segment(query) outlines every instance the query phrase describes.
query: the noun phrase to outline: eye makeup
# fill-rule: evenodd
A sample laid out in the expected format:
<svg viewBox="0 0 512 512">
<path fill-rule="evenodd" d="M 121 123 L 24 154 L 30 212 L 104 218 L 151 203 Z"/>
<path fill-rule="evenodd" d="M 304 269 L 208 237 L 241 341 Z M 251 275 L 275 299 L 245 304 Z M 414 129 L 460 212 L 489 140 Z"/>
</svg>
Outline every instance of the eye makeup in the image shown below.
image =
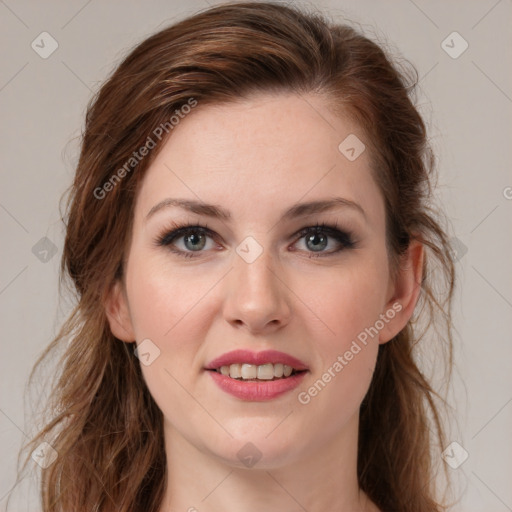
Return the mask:
<svg viewBox="0 0 512 512">
<path fill-rule="evenodd" d="M 199 222 L 193 223 L 181 223 L 172 221 L 154 241 L 156 246 L 164 247 L 176 255 L 189 258 L 194 258 L 201 257 L 201 253 L 208 252 L 203 250 L 206 244 L 206 239 L 210 239 L 218 243 L 221 237 L 205 224 Z M 337 223 L 333 224 L 327 223 L 318 223 L 315 225 L 304 227 L 290 237 L 296 240 L 294 245 L 301 240 L 306 239 L 305 243 L 322 241 L 320 245 L 324 242 L 332 239 L 337 245 L 337 247 L 328 251 L 311 251 L 305 250 L 302 252 L 309 253 L 308 258 L 327 257 L 331 257 L 343 251 L 351 249 L 357 245 L 353 235 L 349 230 L 345 230 L 337 228 Z M 198 245 L 199 240 L 199 250 L 187 250 L 186 245 L 184 250 L 176 247 L 176 242 L 182 239 L 184 244 L 191 241 L 196 241 L 194 245 Z"/>
</svg>

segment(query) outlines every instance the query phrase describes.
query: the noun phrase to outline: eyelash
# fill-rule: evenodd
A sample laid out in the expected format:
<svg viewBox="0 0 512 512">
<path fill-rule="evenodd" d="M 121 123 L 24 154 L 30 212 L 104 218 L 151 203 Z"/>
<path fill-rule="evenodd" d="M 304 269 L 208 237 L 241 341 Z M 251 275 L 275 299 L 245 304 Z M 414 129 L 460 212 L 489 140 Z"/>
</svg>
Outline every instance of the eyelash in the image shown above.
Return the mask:
<svg viewBox="0 0 512 512">
<path fill-rule="evenodd" d="M 207 225 L 197 224 L 180 224 L 172 221 L 171 226 L 161 235 L 156 238 L 155 245 L 166 247 L 172 252 L 182 257 L 193 258 L 198 256 L 194 252 L 200 253 L 205 251 L 184 251 L 172 248 L 172 244 L 175 240 L 191 233 L 197 233 L 214 238 L 216 233 L 209 229 Z M 326 223 L 317 224 L 315 226 L 311 226 L 304 228 L 295 234 L 297 241 L 308 235 L 322 233 L 335 239 L 342 247 L 330 252 L 320 252 L 316 254 L 312 251 L 308 258 L 326 257 L 331 256 L 344 250 L 354 248 L 356 244 L 350 231 L 340 231 L 337 227 L 337 222 L 334 226 Z"/>
</svg>

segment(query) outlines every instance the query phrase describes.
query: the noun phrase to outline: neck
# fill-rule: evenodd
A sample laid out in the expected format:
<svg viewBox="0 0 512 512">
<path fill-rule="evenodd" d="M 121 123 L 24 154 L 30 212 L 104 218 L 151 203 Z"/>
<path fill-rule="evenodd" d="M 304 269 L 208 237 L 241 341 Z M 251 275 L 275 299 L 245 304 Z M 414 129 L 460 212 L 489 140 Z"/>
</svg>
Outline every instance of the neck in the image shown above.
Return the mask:
<svg viewBox="0 0 512 512">
<path fill-rule="evenodd" d="M 269 512 L 280 512 L 284 510 L 306 510 L 310 512 L 318 512 L 328 510 L 339 512 L 379 512 L 375 506 L 359 488 L 357 477 L 357 416 L 354 424 L 346 426 L 348 434 L 340 435 L 331 443 L 316 446 L 312 452 L 299 457 L 286 465 L 263 461 L 250 469 L 242 469 L 211 454 L 202 452 L 189 442 L 169 424 L 165 424 L 165 441 L 168 464 L 168 478 L 166 492 L 160 512 L 186 511 L 191 512 L 252 512 L 256 510 L 265 510 Z"/>
</svg>

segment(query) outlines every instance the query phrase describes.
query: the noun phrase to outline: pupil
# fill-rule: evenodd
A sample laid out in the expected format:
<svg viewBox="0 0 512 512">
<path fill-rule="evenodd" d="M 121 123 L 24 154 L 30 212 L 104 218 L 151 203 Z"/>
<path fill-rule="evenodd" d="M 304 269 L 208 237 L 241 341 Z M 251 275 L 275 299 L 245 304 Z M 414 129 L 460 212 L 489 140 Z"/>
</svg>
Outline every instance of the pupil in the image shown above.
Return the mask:
<svg viewBox="0 0 512 512">
<path fill-rule="evenodd" d="M 185 244 L 189 249 L 194 250 L 199 250 L 203 248 L 205 244 L 204 236 L 195 234 L 190 234 L 185 237 Z M 201 243 L 199 247 L 197 247 L 198 242 L 201 237 L 202 237 L 202 245 Z M 191 244 L 188 244 L 189 241 L 191 241 Z"/>
<path fill-rule="evenodd" d="M 307 242 L 308 247 L 314 249 L 312 250 L 317 250 L 319 246 L 315 244 L 318 244 L 318 239 L 322 239 L 320 250 L 326 247 L 327 243 L 326 236 L 318 234 L 319 233 L 314 233 L 308 237 Z M 309 242 L 313 242 L 314 246 L 310 246 Z"/>
</svg>

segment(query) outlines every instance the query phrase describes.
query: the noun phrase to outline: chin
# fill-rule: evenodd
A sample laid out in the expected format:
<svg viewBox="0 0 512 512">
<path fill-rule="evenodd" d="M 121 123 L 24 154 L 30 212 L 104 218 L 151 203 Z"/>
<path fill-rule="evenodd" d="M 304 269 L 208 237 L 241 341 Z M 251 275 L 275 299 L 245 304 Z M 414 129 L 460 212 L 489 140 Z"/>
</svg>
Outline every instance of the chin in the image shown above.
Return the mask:
<svg viewBox="0 0 512 512">
<path fill-rule="evenodd" d="M 275 469 L 293 463 L 300 455 L 304 447 L 299 444 L 298 440 L 304 442 L 306 435 L 299 436 L 292 435 L 290 431 L 285 429 L 278 432 L 279 427 L 272 432 L 283 418 L 272 423 L 272 428 L 266 428 L 271 422 L 262 422 L 263 427 L 245 428 L 241 431 L 231 431 L 233 438 L 225 435 L 219 443 L 209 438 L 205 447 L 214 457 L 219 459 L 227 465 L 238 468 L 247 469 Z"/>
</svg>

